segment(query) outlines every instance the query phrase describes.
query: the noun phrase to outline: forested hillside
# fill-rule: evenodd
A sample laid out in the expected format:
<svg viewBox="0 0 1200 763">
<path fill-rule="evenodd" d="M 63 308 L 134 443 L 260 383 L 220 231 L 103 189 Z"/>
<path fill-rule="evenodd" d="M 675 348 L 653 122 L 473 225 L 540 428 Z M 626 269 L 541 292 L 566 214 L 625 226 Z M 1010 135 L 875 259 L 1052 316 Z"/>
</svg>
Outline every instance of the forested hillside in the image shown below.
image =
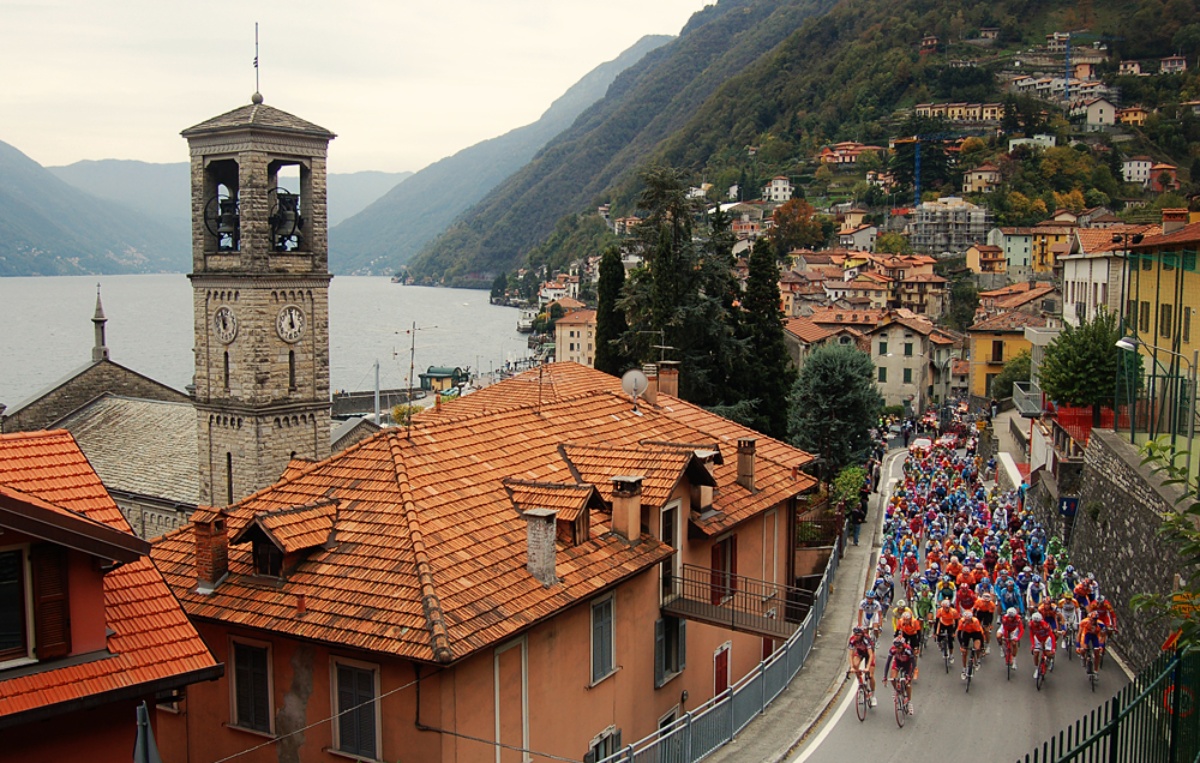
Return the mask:
<svg viewBox="0 0 1200 763">
<path fill-rule="evenodd" d="M 476 205 L 417 257 L 409 268 L 416 278 L 465 285 L 519 266 L 549 236 L 561 216 L 591 212 L 598 203 L 612 203 L 614 215 L 635 213 L 639 169 L 655 163 L 682 168 L 697 183 L 707 180 L 718 192 L 739 181 L 752 189 L 773 174 L 800 176 L 811 172 L 811 157 L 823 145 L 836 140 L 885 141 L 898 125 L 897 111 L 925 101 L 1002 99 L 996 73 L 1024 48 L 1044 44 L 1047 32 L 1070 30 L 1085 40 L 1109 45 L 1112 60 L 1200 52 L 1200 28 L 1195 0 L 1143 0 L 1136 4 L 1114 0 L 997 0 L 992 2 L 948 0 L 724 0 L 696 14 L 675 42 L 659 50 L 618 79 L 608 94 L 528 165 Z M 1000 29 L 994 45 L 971 47 L 983 26 Z M 541 249 L 538 259 L 551 262 L 564 257 Z M 936 35 L 937 44 L 922 51 L 922 41 Z"/>
</svg>

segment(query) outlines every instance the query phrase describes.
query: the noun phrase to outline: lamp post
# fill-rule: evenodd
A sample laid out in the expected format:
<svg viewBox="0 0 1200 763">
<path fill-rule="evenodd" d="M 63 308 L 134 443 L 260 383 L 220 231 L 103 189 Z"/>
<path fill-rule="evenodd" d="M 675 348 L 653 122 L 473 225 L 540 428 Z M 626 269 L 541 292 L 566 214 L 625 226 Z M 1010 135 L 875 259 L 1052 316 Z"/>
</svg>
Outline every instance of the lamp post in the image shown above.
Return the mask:
<svg viewBox="0 0 1200 763">
<path fill-rule="evenodd" d="M 1133 233 L 1127 231 L 1113 233 L 1112 242 L 1121 245 L 1124 253 L 1121 277 L 1120 300 L 1117 311 L 1119 318 L 1118 330 L 1123 334 L 1126 328 L 1126 288 L 1131 274 L 1129 265 L 1130 261 L 1128 247 L 1130 243 L 1137 244 L 1141 243 L 1144 238 L 1143 233 Z M 1121 371 L 1118 366 L 1114 386 L 1113 433 L 1119 432 L 1119 395 Z M 1134 426 L 1133 405 L 1131 400 L 1130 411 L 1130 443 L 1134 441 Z M 1129 316 L 1135 327 L 1136 327 L 1136 316 Z M 1114 257 L 1120 257 L 1118 253 L 1114 251 Z"/>
<path fill-rule="evenodd" d="M 1200 363 L 1200 349 L 1194 351 L 1190 363 L 1186 356 L 1181 353 L 1141 340 L 1134 336 L 1124 336 L 1116 342 L 1116 348 L 1127 351 L 1136 352 L 1141 345 L 1157 352 L 1163 352 L 1179 359 L 1188 366 L 1185 391 L 1188 397 L 1188 443 L 1185 453 L 1186 478 L 1185 483 L 1185 494 L 1191 479 L 1192 444 L 1195 434 L 1197 368 Z M 1172 425 L 1172 444 L 1173 448 L 1176 434 L 1176 427 Z"/>
</svg>

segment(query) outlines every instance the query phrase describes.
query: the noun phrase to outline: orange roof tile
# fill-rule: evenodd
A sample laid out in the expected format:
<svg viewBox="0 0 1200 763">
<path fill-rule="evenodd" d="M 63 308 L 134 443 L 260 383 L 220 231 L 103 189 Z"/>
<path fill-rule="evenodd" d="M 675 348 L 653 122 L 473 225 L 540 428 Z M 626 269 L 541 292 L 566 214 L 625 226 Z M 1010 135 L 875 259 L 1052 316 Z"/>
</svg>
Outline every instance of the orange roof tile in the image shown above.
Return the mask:
<svg viewBox="0 0 1200 763">
<path fill-rule="evenodd" d="M 286 554 L 293 553 L 325 544 L 331 540 L 337 514 L 337 502 L 332 500 L 321 500 L 308 505 L 270 510 L 256 514 L 230 542 L 236 544 L 245 540 L 252 529 L 258 529 Z"/>
<path fill-rule="evenodd" d="M 325 497 L 339 501 L 334 544 L 310 551 L 280 584 L 265 585 L 252 574 L 251 549 L 230 548 L 230 576 L 209 595 L 195 594 L 194 541 L 191 527 L 163 536 L 152 553 L 189 614 L 423 661 L 448 663 L 490 646 L 663 560 L 673 550 L 647 536 L 631 545 L 611 531 L 609 515 L 592 511 L 590 539 L 574 545 L 558 544 L 557 585 L 545 587 L 526 570 L 526 525 L 513 503 L 558 501 L 547 509 L 574 506 L 570 488 L 544 487 L 585 482 L 604 494 L 614 475 L 644 473 L 642 503 L 665 501 L 685 470 L 696 468 L 696 451 L 734 446 L 738 438 L 757 436 L 756 491 L 736 484 L 736 463 L 711 462 L 716 484 L 712 515 L 691 521 L 702 533 L 716 534 L 810 489 L 814 480 L 795 469 L 812 459 L 808 454 L 660 392 L 656 405 L 640 400 L 637 412 L 616 378 L 573 363 L 558 363 L 533 370 L 416 416 L 411 431 L 386 430 L 316 465 L 310 470 L 260 491 L 227 511 L 229 527 L 236 535 L 260 513 L 310 503 Z M 297 592 L 306 594 L 305 613 L 298 612 L 295 603 Z"/>
<path fill-rule="evenodd" d="M 821 341 L 831 336 L 835 333 L 816 324 L 807 318 L 799 317 L 789 319 L 785 322 L 784 331 L 809 344 Z"/>
<path fill-rule="evenodd" d="M 1042 327 L 1047 326 L 1047 319 L 1043 316 L 1020 312 L 1004 312 L 989 317 L 976 323 L 968 328 L 968 332 L 998 332 L 1003 333 L 1020 332 L 1025 326 Z"/>
<path fill-rule="evenodd" d="M 573 522 L 591 501 L 598 499 L 599 495 L 595 486 L 588 484 L 570 484 L 548 483 L 524 480 L 506 479 L 502 483 L 509 494 L 514 507 L 519 513 L 531 509 L 552 509 L 558 512 L 556 517 L 560 520 Z"/>
<path fill-rule="evenodd" d="M 178 686 L 219 675 L 221 670 L 147 555 L 104 574 L 104 612 L 108 631 L 107 648 L 112 657 L 56 667 L 53 661 L 37 667 L 45 669 L 6 679 L 0 676 L 0 717 L 44 709 L 52 710 L 53 706 L 146 685 L 148 691 L 169 685 Z M 129 525 L 68 432 L 54 431 L 0 435 L 0 484 L 53 504 L 61 511 L 70 512 L 131 535 Z"/>
</svg>

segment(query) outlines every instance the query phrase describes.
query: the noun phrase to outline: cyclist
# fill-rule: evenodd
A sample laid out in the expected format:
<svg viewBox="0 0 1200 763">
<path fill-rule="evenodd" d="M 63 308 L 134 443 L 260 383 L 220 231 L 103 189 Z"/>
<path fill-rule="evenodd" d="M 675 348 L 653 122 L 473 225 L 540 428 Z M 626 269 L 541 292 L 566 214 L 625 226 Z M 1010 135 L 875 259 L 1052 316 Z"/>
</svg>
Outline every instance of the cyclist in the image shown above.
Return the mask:
<svg viewBox="0 0 1200 763">
<path fill-rule="evenodd" d="M 1057 610 L 1059 629 L 1064 633 L 1064 648 L 1068 644 L 1070 635 L 1076 633 L 1080 622 L 1081 612 L 1074 598 L 1069 593 L 1063 595 L 1059 601 Z"/>
<path fill-rule="evenodd" d="M 963 613 L 958 623 L 957 632 L 959 644 L 961 649 L 963 669 L 962 674 L 962 680 L 966 680 L 968 652 L 969 647 L 974 643 L 977 653 L 982 650 L 983 642 L 983 629 L 978 619 L 974 617 L 973 612 L 969 610 Z"/>
<path fill-rule="evenodd" d="M 984 641 L 984 655 L 990 653 L 990 637 L 996 610 L 996 603 L 991 593 L 986 591 L 978 597 L 975 603 L 974 612 L 983 627 Z"/>
<path fill-rule="evenodd" d="M 1034 674 L 1036 678 L 1041 656 L 1044 651 L 1048 651 L 1052 670 L 1056 644 L 1055 633 L 1051 621 L 1047 621 L 1040 612 L 1034 612 L 1030 618 L 1029 630 L 1031 642 L 1031 651 L 1033 656 L 1035 670 Z"/>
<path fill-rule="evenodd" d="M 893 632 L 897 630 L 900 621 L 906 613 L 911 615 L 912 611 L 909 607 L 906 599 L 900 598 L 891 609 Z"/>
<path fill-rule="evenodd" d="M 896 627 L 896 632 L 912 649 L 915 654 L 919 654 L 920 650 L 921 634 L 923 625 L 921 620 L 914 615 L 911 611 L 905 611 L 898 623 Z"/>
<path fill-rule="evenodd" d="M 948 575 L 944 575 L 941 581 L 937 585 L 935 594 L 938 601 L 953 601 L 957 592 L 952 578 Z"/>
<path fill-rule="evenodd" d="M 874 669 L 875 665 L 875 644 L 862 626 L 855 626 L 848 642 L 848 649 L 850 653 L 850 666 L 852 671 L 859 675 L 863 673 L 865 668 L 869 689 L 870 702 L 872 707 L 876 706 Z"/>
<path fill-rule="evenodd" d="M 916 657 L 912 647 L 898 634 L 889 652 L 887 675 L 894 688 L 899 674 L 903 673 L 907 679 L 905 697 L 909 705 L 908 714 L 914 714 L 911 706 L 912 690 L 912 684 L 915 677 Z"/>
<path fill-rule="evenodd" d="M 951 641 L 957 628 L 959 617 L 959 611 L 952 606 L 949 600 L 943 600 L 934 615 L 934 632 L 935 638 L 940 645 L 944 640 Z"/>
<path fill-rule="evenodd" d="M 1077 653 L 1082 657 L 1086 648 L 1094 649 L 1095 659 L 1095 671 L 1100 670 L 1105 643 L 1107 636 L 1105 626 L 1099 618 L 1099 611 L 1092 611 L 1081 621 L 1078 632 L 1078 646 Z"/>
<path fill-rule="evenodd" d="M 1018 590 L 1015 580 L 1008 579 L 998 595 L 998 604 L 1006 610 L 1011 609 L 1016 609 L 1020 612 L 1024 612 L 1024 598 Z"/>
<path fill-rule="evenodd" d="M 858 615 L 857 626 L 878 631 L 882 629 L 882 607 L 874 590 L 868 590 L 864 599 L 860 602 Z"/>
<path fill-rule="evenodd" d="M 931 621 L 935 605 L 934 597 L 930 588 L 922 582 L 917 588 L 917 592 L 912 604 L 914 615 L 923 622 Z"/>
<path fill-rule="evenodd" d="M 1117 628 L 1116 621 L 1116 612 L 1111 602 L 1102 595 L 1097 594 L 1094 601 L 1088 607 L 1088 614 L 1094 611 L 1099 613 L 1099 618 L 1108 632 L 1115 632 Z"/>
<path fill-rule="evenodd" d="M 1011 649 L 1013 670 L 1016 670 L 1016 660 L 1017 648 L 1024 630 L 1023 620 L 1019 612 L 1014 608 L 1009 608 L 1001 619 L 997 635 L 998 644 L 1007 649 Z"/>
</svg>

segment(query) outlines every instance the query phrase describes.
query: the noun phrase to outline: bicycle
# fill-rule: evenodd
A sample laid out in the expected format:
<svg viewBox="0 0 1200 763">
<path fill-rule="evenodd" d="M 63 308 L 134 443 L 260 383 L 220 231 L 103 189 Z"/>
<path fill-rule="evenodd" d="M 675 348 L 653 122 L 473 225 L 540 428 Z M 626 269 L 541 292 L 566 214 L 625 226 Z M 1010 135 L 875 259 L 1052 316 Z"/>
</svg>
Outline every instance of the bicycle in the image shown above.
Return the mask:
<svg viewBox="0 0 1200 763">
<path fill-rule="evenodd" d="M 907 716 L 911 714 L 911 702 L 907 695 L 907 687 L 909 679 L 902 673 L 893 681 L 895 713 L 897 723 L 900 728 L 904 727 Z"/>
<path fill-rule="evenodd" d="M 1087 675 L 1092 691 L 1095 692 L 1098 681 L 1098 675 L 1095 666 L 1095 659 L 1094 648 L 1090 647 L 1086 647 L 1081 658 L 1082 663 L 1086 671 Z"/>
<path fill-rule="evenodd" d="M 947 632 L 943 631 L 938 637 L 938 639 L 944 661 L 946 673 L 950 672 L 951 666 L 953 659 L 953 651 L 952 638 Z"/>
<path fill-rule="evenodd" d="M 973 638 L 968 653 L 966 673 L 966 684 L 965 691 L 969 693 L 974 673 L 978 665 L 977 650 Z"/>
<path fill-rule="evenodd" d="M 1014 672 L 1015 654 L 1017 646 L 1013 639 L 1006 637 L 1004 639 L 1004 654 L 1006 669 L 1006 680 L 1011 680 L 1012 673 Z"/>
<path fill-rule="evenodd" d="M 1035 682 L 1037 690 L 1040 691 L 1046 679 L 1048 672 L 1052 669 L 1053 659 L 1053 655 L 1043 648 L 1038 661 Z"/>
<path fill-rule="evenodd" d="M 861 722 L 865 721 L 867 710 L 870 706 L 871 693 L 866 679 L 861 668 L 856 671 L 850 670 L 846 672 L 847 679 L 852 671 L 857 674 L 856 704 L 856 711 L 858 718 Z"/>
</svg>

